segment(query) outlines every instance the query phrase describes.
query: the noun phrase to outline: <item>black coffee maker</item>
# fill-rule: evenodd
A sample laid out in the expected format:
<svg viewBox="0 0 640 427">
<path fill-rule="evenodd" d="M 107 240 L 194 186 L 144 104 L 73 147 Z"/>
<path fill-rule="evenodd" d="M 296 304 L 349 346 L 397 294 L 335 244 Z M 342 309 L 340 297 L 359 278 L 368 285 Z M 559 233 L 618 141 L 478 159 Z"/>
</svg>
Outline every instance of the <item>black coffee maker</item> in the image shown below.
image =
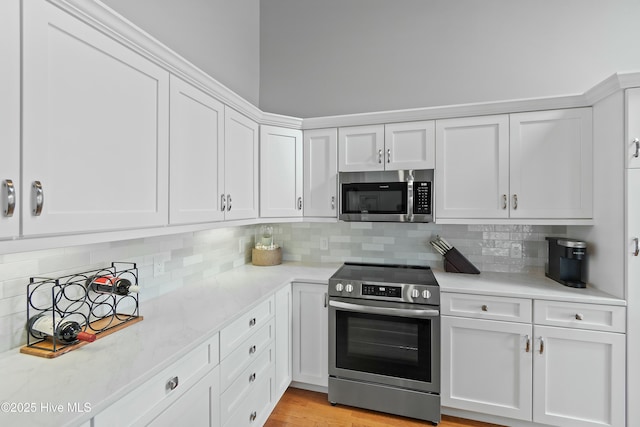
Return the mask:
<svg viewBox="0 0 640 427">
<path fill-rule="evenodd" d="M 545 269 L 546 276 L 566 286 L 577 288 L 586 288 L 586 265 L 587 261 L 586 246 L 586 242 L 567 238 L 545 237 L 548 242 L 548 262 Z"/>
</svg>

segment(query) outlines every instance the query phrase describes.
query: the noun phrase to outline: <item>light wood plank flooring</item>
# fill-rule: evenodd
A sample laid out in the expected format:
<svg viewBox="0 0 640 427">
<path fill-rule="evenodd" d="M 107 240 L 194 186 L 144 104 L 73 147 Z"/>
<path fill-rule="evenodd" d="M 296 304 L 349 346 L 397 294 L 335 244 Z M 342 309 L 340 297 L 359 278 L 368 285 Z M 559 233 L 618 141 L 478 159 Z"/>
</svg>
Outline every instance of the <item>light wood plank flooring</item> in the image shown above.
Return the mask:
<svg viewBox="0 0 640 427">
<path fill-rule="evenodd" d="M 342 405 L 332 406 L 328 402 L 326 394 L 303 390 L 290 387 L 279 402 L 264 427 L 313 427 L 328 426 L 335 427 L 339 426 L 352 427 L 418 427 L 431 426 L 431 422 L 426 422 Z M 439 427 L 500 427 L 496 425 L 447 416 L 443 416 Z"/>
</svg>

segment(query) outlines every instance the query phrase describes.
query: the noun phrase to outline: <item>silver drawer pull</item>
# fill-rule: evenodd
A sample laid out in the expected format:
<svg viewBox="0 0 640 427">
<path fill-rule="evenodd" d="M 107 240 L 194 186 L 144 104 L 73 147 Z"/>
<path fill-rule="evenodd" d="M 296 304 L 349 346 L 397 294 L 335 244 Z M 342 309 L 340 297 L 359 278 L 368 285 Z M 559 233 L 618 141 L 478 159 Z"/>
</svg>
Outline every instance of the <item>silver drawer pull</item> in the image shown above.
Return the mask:
<svg viewBox="0 0 640 427">
<path fill-rule="evenodd" d="M 255 411 L 253 411 L 250 415 L 249 419 L 250 421 L 251 422 L 255 421 L 257 417 L 257 412 Z"/>
<path fill-rule="evenodd" d="M 544 342 L 543 337 L 539 337 L 540 341 L 539 354 L 543 354 L 544 350 Z"/>
<path fill-rule="evenodd" d="M 383 151 L 384 150 L 380 149 L 378 151 L 378 163 L 381 164 L 382 162 L 382 156 Z"/>
<path fill-rule="evenodd" d="M 506 194 L 503 194 L 502 196 L 502 200 L 503 204 L 502 205 L 502 209 L 505 210 L 507 209 L 507 203 L 508 199 Z"/>
<path fill-rule="evenodd" d="M 389 149 L 387 149 L 387 163 L 390 163 L 391 161 L 391 150 Z"/>
<path fill-rule="evenodd" d="M 222 194 L 221 197 L 221 210 L 223 213 L 226 209 L 226 198 L 224 194 Z"/>
<path fill-rule="evenodd" d="M 249 348 L 249 354 L 251 355 L 255 353 L 256 351 L 256 346 L 254 345 Z"/>
<path fill-rule="evenodd" d="M 518 199 L 517 194 L 513 194 L 513 203 L 512 205 L 514 210 L 516 210 L 518 207 Z"/>
<path fill-rule="evenodd" d="M 227 211 L 230 211 L 232 207 L 232 199 L 229 193 L 227 196 Z"/>
<path fill-rule="evenodd" d="M 256 373 L 252 373 L 249 377 L 249 381 L 250 383 L 255 381 L 256 377 Z"/>
<path fill-rule="evenodd" d="M 335 204 L 336 199 L 335 196 L 332 196 L 331 199 L 331 209 L 334 210 L 335 210 L 336 205 L 335 207 L 336 202 Z"/>
<path fill-rule="evenodd" d="M 633 144 L 635 144 L 635 152 L 633 156 L 633 157 L 638 158 L 640 155 L 640 139 L 634 137 Z"/>
<path fill-rule="evenodd" d="M 298 210 L 302 210 L 303 208 L 303 201 L 302 197 L 298 197 L 297 203 L 298 209 Z"/>
<path fill-rule="evenodd" d="M 481 308 L 482 311 L 487 312 L 488 310 L 488 306 L 486 305 L 482 305 Z"/>
<path fill-rule="evenodd" d="M 525 350 L 527 353 L 530 352 L 530 346 L 531 342 L 530 337 L 528 334 L 524 337 L 526 337 L 526 341 Z"/>
<path fill-rule="evenodd" d="M 3 215 L 6 217 L 12 217 L 15 209 L 16 198 L 14 185 L 12 179 L 5 179 L 2 184 L 2 189 L 4 194 L 3 201 Z"/>
<path fill-rule="evenodd" d="M 34 181 L 32 184 L 32 214 L 35 216 L 41 216 L 44 200 L 43 187 L 40 181 Z"/>
<path fill-rule="evenodd" d="M 633 254 L 636 258 L 640 253 L 640 247 L 639 240 L 636 236 L 636 238 L 633 238 L 634 245 L 634 249 Z"/>
<path fill-rule="evenodd" d="M 251 327 L 255 326 L 257 321 L 256 322 L 256 318 L 251 318 L 253 319 L 250 319 L 249 323 L 249 327 Z"/>
<path fill-rule="evenodd" d="M 177 388 L 179 384 L 179 380 L 178 376 L 175 376 L 167 381 L 166 385 L 166 389 L 169 390 L 173 390 Z"/>
<path fill-rule="evenodd" d="M 575 315 L 575 319 L 580 321 L 583 320 L 583 315 L 581 313 L 578 313 Z"/>
</svg>

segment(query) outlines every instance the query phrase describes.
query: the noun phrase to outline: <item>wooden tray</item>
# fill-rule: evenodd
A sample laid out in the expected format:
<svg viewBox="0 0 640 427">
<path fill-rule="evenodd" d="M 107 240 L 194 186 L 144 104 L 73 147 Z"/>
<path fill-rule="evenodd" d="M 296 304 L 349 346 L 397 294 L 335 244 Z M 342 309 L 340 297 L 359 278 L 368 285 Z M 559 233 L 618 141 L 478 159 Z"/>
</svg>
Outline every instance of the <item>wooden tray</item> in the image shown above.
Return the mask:
<svg viewBox="0 0 640 427">
<path fill-rule="evenodd" d="M 69 345 L 57 344 L 57 351 L 54 351 L 53 342 L 48 338 L 30 346 L 25 345 L 19 349 L 21 353 L 27 354 L 50 359 L 55 358 L 81 347 L 91 343 L 81 341 Z M 97 320 L 91 323 L 88 329 L 99 330 L 111 324 L 110 328 L 96 334 L 96 339 L 100 339 L 143 320 L 142 315 L 134 318 L 128 318 L 125 320 L 120 320 L 110 317 Z"/>
</svg>

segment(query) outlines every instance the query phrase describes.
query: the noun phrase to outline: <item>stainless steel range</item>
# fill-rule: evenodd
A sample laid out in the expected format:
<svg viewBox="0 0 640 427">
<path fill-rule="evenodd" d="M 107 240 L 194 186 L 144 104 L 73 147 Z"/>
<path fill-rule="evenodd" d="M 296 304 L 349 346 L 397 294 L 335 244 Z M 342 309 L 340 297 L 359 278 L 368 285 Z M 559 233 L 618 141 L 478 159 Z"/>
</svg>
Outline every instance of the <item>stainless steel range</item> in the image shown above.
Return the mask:
<svg viewBox="0 0 640 427">
<path fill-rule="evenodd" d="M 431 421 L 434 425 L 440 422 L 440 295 L 438 283 L 429 267 L 346 263 L 329 279 L 329 401 L 333 404 L 344 404 Z"/>
</svg>

